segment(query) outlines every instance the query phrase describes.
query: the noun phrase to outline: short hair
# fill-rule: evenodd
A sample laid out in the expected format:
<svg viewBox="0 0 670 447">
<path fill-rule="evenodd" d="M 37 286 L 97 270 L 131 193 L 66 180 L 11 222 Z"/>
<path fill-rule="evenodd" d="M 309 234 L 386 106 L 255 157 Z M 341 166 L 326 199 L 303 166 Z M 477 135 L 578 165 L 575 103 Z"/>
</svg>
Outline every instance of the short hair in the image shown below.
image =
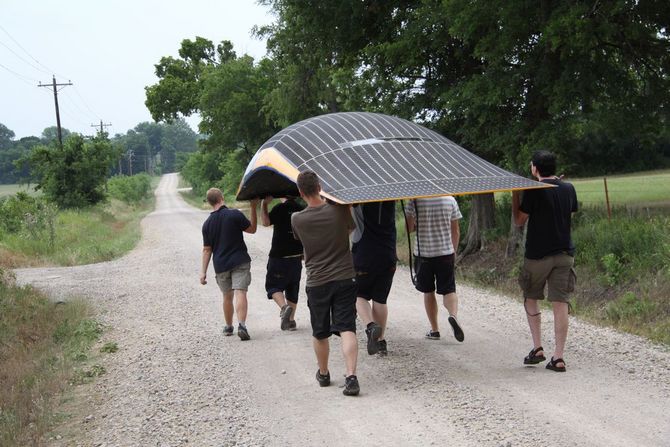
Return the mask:
<svg viewBox="0 0 670 447">
<path fill-rule="evenodd" d="M 216 205 L 218 203 L 223 201 L 223 195 L 220 189 L 216 188 L 211 188 L 207 191 L 206 198 L 207 202 L 212 206 Z"/>
<path fill-rule="evenodd" d="M 311 196 L 318 195 L 320 190 L 320 185 L 318 177 L 316 173 L 312 171 L 308 170 L 300 173 L 297 178 L 297 185 L 300 192 L 305 196 Z"/>
<path fill-rule="evenodd" d="M 537 169 L 539 173 L 542 177 L 546 177 L 555 175 L 556 171 L 556 155 L 551 152 L 544 150 L 538 150 L 533 153 L 531 160 L 533 164 Z"/>
</svg>

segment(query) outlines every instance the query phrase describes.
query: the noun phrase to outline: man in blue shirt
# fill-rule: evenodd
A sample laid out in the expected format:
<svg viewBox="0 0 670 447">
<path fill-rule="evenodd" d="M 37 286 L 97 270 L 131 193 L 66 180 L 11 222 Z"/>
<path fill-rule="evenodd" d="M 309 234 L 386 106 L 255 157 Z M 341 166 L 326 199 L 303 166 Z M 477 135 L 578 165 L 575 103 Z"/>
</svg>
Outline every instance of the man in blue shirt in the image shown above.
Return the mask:
<svg viewBox="0 0 670 447">
<path fill-rule="evenodd" d="M 206 276 L 209 263 L 212 258 L 216 275 L 216 282 L 223 294 L 223 308 L 225 324 L 223 332 L 226 336 L 233 335 L 233 314 L 236 310 L 238 321 L 238 335 L 242 341 L 250 340 L 250 336 L 246 327 L 247 305 L 247 290 L 251 280 L 250 267 L 251 260 L 244 242 L 243 232 L 254 234 L 257 228 L 257 200 L 251 200 L 251 222 L 238 210 L 225 207 L 222 191 L 216 188 L 212 188 L 207 191 L 207 202 L 212 206 L 213 210 L 202 226 L 203 242 L 202 267 L 199 281 L 203 285 L 207 284 Z"/>
</svg>

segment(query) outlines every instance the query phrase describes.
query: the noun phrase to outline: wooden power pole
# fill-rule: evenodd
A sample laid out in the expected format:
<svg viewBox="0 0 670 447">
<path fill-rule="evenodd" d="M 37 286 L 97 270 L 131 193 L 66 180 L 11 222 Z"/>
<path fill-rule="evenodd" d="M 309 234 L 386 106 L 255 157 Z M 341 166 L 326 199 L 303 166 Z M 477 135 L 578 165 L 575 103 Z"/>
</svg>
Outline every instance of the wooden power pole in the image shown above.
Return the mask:
<svg viewBox="0 0 670 447">
<path fill-rule="evenodd" d="M 43 84 L 40 82 L 37 87 L 46 87 L 53 88 L 53 90 L 55 105 L 57 124 L 57 128 L 58 138 L 60 146 L 62 146 L 62 135 L 60 117 L 59 112 L 59 108 L 57 94 L 60 89 L 57 87 L 62 87 L 74 85 L 69 80 L 68 83 L 57 83 L 54 74 L 52 84 Z"/>
<path fill-rule="evenodd" d="M 113 124 L 109 123 L 103 124 L 103 122 L 101 119 L 99 125 L 97 124 L 91 124 L 91 127 L 97 128 L 98 126 L 100 129 L 99 131 L 101 135 L 102 135 L 104 131 L 104 128 L 107 127 L 111 126 Z"/>
</svg>

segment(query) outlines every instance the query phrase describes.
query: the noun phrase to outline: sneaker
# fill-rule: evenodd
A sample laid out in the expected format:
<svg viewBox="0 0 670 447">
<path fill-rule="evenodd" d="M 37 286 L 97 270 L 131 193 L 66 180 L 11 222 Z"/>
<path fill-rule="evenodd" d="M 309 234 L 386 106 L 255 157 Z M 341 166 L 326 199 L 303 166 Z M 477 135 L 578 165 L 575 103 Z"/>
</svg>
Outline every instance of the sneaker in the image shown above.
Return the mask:
<svg viewBox="0 0 670 447">
<path fill-rule="evenodd" d="M 376 323 L 372 322 L 368 326 L 365 330 L 367 337 L 367 350 L 369 355 L 373 355 L 377 353 L 379 349 L 378 346 L 378 340 L 381 335 L 382 329 L 380 325 Z"/>
<path fill-rule="evenodd" d="M 386 340 L 378 340 L 378 354 L 381 356 L 386 356 L 388 353 L 387 349 L 387 345 Z"/>
<path fill-rule="evenodd" d="M 232 336 L 234 331 L 234 329 L 232 325 L 225 325 L 223 329 L 223 334 L 226 336 Z"/>
<path fill-rule="evenodd" d="M 359 383 L 355 375 L 351 375 L 345 378 L 345 385 L 343 390 L 343 394 L 349 396 L 354 396 L 359 394 L 360 390 Z"/>
<path fill-rule="evenodd" d="M 448 320 L 453 329 L 454 337 L 455 337 L 457 341 L 462 342 L 464 341 L 464 334 L 462 329 L 454 316 L 449 316 Z"/>
<path fill-rule="evenodd" d="M 282 331 L 285 331 L 289 329 L 290 325 L 290 317 L 292 316 L 293 310 L 291 306 L 287 304 L 281 308 L 280 315 L 281 322 L 280 327 Z"/>
<path fill-rule="evenodd" d="M 245 341 L 250 340 L 250 336 L 246 327 L 238 324 L 238 328 L 237 333 L 239 337 L 242 341 Z"/>
<path fill-rule="evenodd" d="M 289 331 L 296 331 L 297 329 L 297 325 L 295 320 L 291 320 L 289 323 Z"/>
<path fill-rule="evenodd" d="M 439 331 L 434 331 L 430 330 L 426 333 L 425 338 L 433 340 L 438 340 L 440 339 L 440 335 Z"/>
<path fill-rule="evenodd" d="M 316 375 L 316 379 L 321 387 L 326 387 L 330 385 L 330 375 L 328 371 L 325 376 L 321 374 L 319 369 L 317 369 Z"/>
</svg>

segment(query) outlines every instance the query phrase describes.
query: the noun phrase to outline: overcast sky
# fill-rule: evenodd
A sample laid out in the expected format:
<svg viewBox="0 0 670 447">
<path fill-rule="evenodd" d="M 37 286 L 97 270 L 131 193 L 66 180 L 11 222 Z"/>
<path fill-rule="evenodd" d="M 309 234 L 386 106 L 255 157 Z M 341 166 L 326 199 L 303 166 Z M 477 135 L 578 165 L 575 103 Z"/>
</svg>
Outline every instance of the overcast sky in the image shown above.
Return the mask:
<svg viewBox="0 0 670 447">
<path fill-rule="evenodd" d="M 181 40 L 201 36 L 216 43 L 222 40 L 231 40 L 238 55 L 246 53 L 258 59 L 265 55 L 265 43 L 250 36 L 252 26 L 272 23 L 273 18 L 266 7 L 257 5 L 255 0 L 131 0 L 102 1 L 68 0 L 57 2 L 47 0 L 0 0 L 0 122 L 16 133 L 16 138 L 32 135 L 39 136 L 44 128 L 55 125 L 56 121 L 52 89 L 36 87 L 38 83 L 51 83 L 53 73 L 58 83 L 71 81 L 74 85 L 63 88 L 58 95 L 62 127 L 88 135 L 96 131 L 89 126 L 102 120 L 113 125 L 106 130 L 112 135 L 126 132 L 141 121 L 152 121 L 145 104 L 144 87 L 155 83 L 154 66 L 162 56 L 176 56 Z M 189 122 L 196 128 L 197 120 L 193 119 Z"/>
</svg>

